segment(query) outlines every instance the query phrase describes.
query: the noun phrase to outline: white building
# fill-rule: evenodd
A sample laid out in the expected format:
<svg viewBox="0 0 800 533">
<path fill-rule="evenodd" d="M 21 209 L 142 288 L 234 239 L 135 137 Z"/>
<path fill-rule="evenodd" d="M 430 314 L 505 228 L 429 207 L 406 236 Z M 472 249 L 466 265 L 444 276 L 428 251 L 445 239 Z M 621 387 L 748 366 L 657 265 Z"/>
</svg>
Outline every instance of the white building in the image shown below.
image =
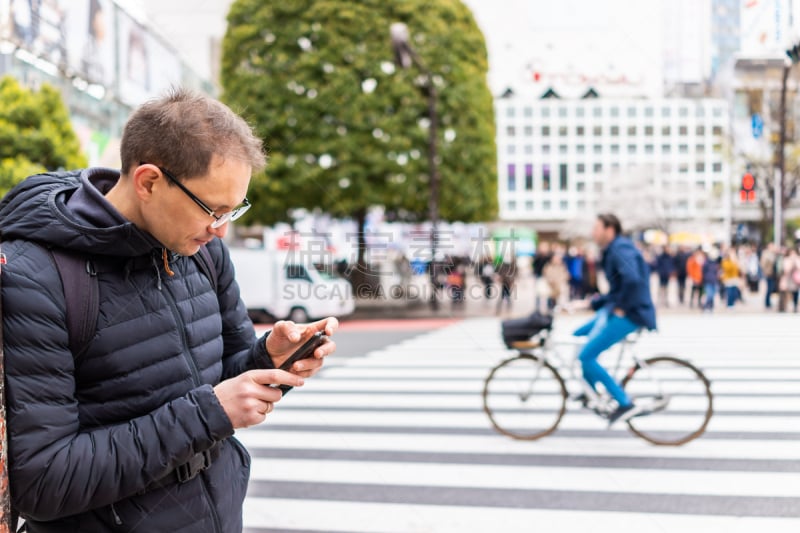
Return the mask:
<svg viewBox="0 0 800 533">
<path fill-rule="evenodd" d="M 592 97 L 583 99 L 533 98 L 507 95 L 496 100 L 500 219 L 507 221 L 530 221 L 541 231 L 561 231 L 571 221 L 591 216 L 598 211 L 613 209 L 637 225 L 657 227 L 669 222 L 685 226 L 714 224 L 721 226 L 730 214 L 731 174 L 725 154 L 728 145 L 729 119 L 728 104 L 722 99 L 604 99 Z"/>
</svg>

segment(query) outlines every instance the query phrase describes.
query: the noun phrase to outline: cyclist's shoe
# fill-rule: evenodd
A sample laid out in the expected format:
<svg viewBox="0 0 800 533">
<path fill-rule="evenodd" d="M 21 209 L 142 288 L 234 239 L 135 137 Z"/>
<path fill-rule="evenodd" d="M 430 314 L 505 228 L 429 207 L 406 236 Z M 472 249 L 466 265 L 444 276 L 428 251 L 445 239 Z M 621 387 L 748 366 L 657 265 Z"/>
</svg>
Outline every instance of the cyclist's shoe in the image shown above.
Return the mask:
<svg viewBox="0 0 800 533">
<path fill-rule="evenodd" d="M 635 404 L 631 404 L 626 406 L 620 406 L 608 416 L 608 422 L 609 428 L 618 421 L 626 421 L 636 416 L 641 413 L 643 409 Z"/>
<path fill-rule="evenodd" d="M 571 402 L 572 401 L 581 403 L 584 407 L 588 406 L 589 401 L 589 397 L 584 393 L 579 393 L 581 394 L 574 395 L 570 397 Z"/>
</svg>

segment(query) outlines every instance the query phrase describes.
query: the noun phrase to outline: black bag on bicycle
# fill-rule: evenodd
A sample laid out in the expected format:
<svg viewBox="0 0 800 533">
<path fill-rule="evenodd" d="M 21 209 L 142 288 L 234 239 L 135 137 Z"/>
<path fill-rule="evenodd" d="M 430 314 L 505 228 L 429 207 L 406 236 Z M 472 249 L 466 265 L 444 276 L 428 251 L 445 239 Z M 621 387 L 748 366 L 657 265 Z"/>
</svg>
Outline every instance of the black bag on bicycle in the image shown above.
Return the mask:
<svg viewBox="0 0 800 533">
<path fill-rule="evenodd" d="M 523 318 L 504 320 L 502 323 L 502 330 L 503 340 L 506 346 L 510 349 L 513 342 L 528 340 L 542 331 L 552 329 L 553 319 L 551 315 L 547 315 L 537 312 L 535 312 L 529 316 Z"/>
</svg>

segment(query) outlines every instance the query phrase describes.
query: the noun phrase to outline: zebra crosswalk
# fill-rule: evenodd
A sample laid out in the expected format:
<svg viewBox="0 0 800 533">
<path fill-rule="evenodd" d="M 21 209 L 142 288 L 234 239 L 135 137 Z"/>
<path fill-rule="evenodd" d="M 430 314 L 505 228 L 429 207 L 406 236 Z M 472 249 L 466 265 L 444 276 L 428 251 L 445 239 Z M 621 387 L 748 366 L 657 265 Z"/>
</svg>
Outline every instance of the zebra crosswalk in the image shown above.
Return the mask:
<svg viewBox="0 0 800 533">
<path fill-rule="evenodd" d="M 623 426 L 608 430 L 604 421 L 585 411 L 569 409 L 557 433 L 534 442 L 513 441 L 492 431 L 481 406 L 482 381 L 493 365 L 512 354 L 501 345 L 497 319 L 468 319 L 372 352 L 361 358 L 330 360 L 326 370 L 280 402 L 266 424 L 236 433 L 252 454 L 252 475 L 244 512 L 246 532 L 338 532 L 342 533 L 531 531 L 544 527 L 562 532 L 675 532 L 776 533 L 800 531 L 800 328 L 791 316 L 673 316 L 662 318 L 661 333 L 642 338 L 636 350 L 641 356 L 670 352 L 693 361 L 711 378 L 716 410 L 705 436 L 681 448 L 654 447 L 628 433 Z M 558 317 L 557 331 L 564 334 L 577 325 L 577 317 Z"/>
</svg>

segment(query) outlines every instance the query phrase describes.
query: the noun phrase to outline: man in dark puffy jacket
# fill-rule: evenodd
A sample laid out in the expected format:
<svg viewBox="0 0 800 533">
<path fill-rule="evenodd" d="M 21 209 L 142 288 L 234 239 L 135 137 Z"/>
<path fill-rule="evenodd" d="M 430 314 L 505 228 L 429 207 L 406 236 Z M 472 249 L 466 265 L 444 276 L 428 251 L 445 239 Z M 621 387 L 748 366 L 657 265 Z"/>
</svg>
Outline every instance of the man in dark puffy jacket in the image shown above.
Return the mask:
<svg viewBox="0 0 800 533">
<path fill-rule="evenodd" d="M 249 454 L 233 436 L 235 429 L 262 423 L 282 396 L 272 385 L 300 386 L 336 347 L 331 340 L 316 349 L 313 358 L 296 362 L 288 373 L 277 369 L 295 349 L 318 330 L 332 335 L 338 324 L 334 318 L 303 326 L 280 321 L 269 334 L 257 339 L 239 294 L 227 248 L 217 237 L 223 237 L 230 222 L 250 206 L 245 196 L 252 172 L 264 166 L 261 144 L 244 121 L 219 102 L 184 91 L 174 93 L 140 107 L 126 125 L 121 144 L 122 172 L 99 168 L 33 177 L 14 188 L 0 204 L 0 225 L 7 262 L 1 270 L 11 493 L 14 507 L 25 519 L 29 532 L 236 532 L 242 530 L 242 507 L 249 476 Z M 52 250 L 62 248 L 85 258 L 89 273 L 97 277 L 99 302 L 94 337 L 78 354 L 71 350 L 65 293 Z M 215 272 L 215 283 L 193 257 L 205 245 Z"/>
<path fill-rule="evenodd" d="M 633 417 L 641 412 L 624 390 L 597 360 L 602 353 L 624 339 L 630 334 L 640 329 L 656 330 L 656 316 L 649 285 L 650 271 L 642 255 L 632 242 L 623 236 L 620 220 L 614 214 L 602 214 L 597 217 L 593 231 L 593 240 L 602 250 L 602 268 L 609 285 L 609 292 L 592 300 L 592 306 L 597 312 L 594 318 L 575 332 L 575 336 L 586 336 L 587 340 L 579 355 L 582 366 L 584 379 L 594 389 L 597 383 L 602 383 L 605 389 L 616 401 L 618 407 L 608 416 L 610 424 Z"/>
</svg>

